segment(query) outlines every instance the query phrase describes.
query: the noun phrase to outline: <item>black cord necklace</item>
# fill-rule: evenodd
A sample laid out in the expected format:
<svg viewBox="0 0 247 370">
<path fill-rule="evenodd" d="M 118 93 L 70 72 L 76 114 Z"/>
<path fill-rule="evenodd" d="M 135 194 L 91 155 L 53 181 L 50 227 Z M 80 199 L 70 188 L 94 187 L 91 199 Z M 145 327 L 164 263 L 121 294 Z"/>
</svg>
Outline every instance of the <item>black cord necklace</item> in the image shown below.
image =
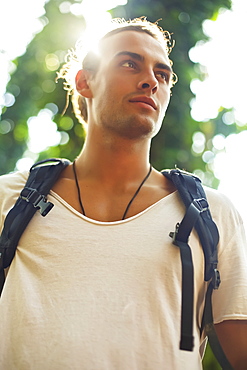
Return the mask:
<svg viewBox="0 0 247 370">
<path fill-rule="evenodd" d="M 129 202 L 125 210 L 123 215 L 122 220 L 124 220 L 131 205 L 134 200 L 141 189 L 143 185 L 149 177 L 152 171 L 152 167 L 151 164 L 148 172 L 144 179 L 142 181 L 138 188 Z M 78 199 L 81 209 L 82 214 L 85 216 L 86 216 L 82 201 L 81 196 L 80 188 L 77 175 L 75 161 L 73 163 L 73 169 L 76 186 L 77 187 Z"/>
</svg>

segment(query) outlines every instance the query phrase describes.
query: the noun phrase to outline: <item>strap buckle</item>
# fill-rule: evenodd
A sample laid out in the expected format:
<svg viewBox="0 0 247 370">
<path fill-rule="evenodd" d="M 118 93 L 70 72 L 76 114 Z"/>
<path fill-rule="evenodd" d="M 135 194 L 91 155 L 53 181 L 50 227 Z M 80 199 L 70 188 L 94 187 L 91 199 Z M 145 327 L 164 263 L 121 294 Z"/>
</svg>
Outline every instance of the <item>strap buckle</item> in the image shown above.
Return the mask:
<svg viewBox="0 0 247 370">
<path fill-rule="evenodd" d="M 174 232 L 170 232 L 169 235 L 172 239 L 174 244 L 176 242 L 176 238 L 179 230 L 180 224 L 179 222 L 178 222 L 175 227 L 175 231 Z"/>
<path fill-rule="evenodd" d="M 219 288 L 221 281 L 220 274 L 219 270 L 215 268 L 213 271 L 212 280 L 211 278 L 211 283 L 213 287 L 213 289 L 217 290 Z"/>
<path fill-rule="evenodd" d="M 21 192 L 21 198 L 30 203 L 36 208 L 38 209 L 40 213 L 43 217 L 47 215 L 49 211 L 53 208 L 54 204 L 50 202 L 48 202 L 46 197 L 38 192 L 36 189 L 30 189 L 29 193 L 25 197 Z"/>
</svg>

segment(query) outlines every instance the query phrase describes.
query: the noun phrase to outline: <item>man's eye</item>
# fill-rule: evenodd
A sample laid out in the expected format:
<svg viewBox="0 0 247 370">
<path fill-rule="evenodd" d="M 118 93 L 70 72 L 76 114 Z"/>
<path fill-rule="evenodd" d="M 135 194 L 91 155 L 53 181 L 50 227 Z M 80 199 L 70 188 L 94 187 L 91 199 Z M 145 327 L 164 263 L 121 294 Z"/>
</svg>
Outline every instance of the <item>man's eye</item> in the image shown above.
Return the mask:
<svg viewBox="0 0 247 370">
<path fill-rule="evenodd" d="M 157 72 L 156 75 L 157 76 L 163 80 L 168 81 L 169 81 L 169 75 L 167 73 L 163 72 Z"/>
<path fill-rule="evenodd" d="M 135 68 L 135 63 L 131 61 L 126 61 L 121 64 L 123 67 L 131 68 Z"/>
</svg>

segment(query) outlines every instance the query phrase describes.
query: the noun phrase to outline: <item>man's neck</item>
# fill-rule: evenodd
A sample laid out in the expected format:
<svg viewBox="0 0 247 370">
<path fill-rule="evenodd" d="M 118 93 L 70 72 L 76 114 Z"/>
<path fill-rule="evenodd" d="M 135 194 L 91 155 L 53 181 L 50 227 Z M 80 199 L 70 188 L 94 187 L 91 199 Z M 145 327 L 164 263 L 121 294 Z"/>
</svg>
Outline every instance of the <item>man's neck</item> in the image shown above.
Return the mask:
<svg viewBox="0 0 247 370">
<path fill-rule="evenodd" d="M 95 144 L 90 143 L 86 140 L 84 147 L 76 162 L 78 170 L 79 176 L 83 177 L 87 177 L 89 176 L 97 181 L 97 179 L 102 182 L 106 181 L 109 185 L 112 181 L 112 185 L 123 182 L 133 181 L 135 179 L 138 181 L 146 174 L 150 166 L 149 161 L 149 150 L 150 144 L 146 142 L 138 142 L 123 140 L 116 140 L 113 142 L 102 142 Z"/>
<path fill-rule="evenodd" d="M 131 143 L 127 146 L 119 141 L 116 146 L 114 142 L 111 146 L 102 145 L 106 143 L 100 143 L 97 145 L 90 145 L 86 142 L 82 151 L 76 161 L 74 166 L 68 166 L 63 173 L 63 175 L 57 183 L 53 190 L 72 206 L 76 210 L 83 213 L 82 208 L 87 217 L 100 221 L 113 221 L 120 220 L 124 217 L 130 217 L 142 211 L 162 198 L 174 191 L 169 181 L 165 179 L 163 175 L 154 169 L 150 172 L 149 153 L 147 142 L 140 145 Z M 135 194 L 141 185 L 141 188 L 136 197 Z M 80 198 L 83 205 L 83 209 L 80 204 Z"/>
</svg>

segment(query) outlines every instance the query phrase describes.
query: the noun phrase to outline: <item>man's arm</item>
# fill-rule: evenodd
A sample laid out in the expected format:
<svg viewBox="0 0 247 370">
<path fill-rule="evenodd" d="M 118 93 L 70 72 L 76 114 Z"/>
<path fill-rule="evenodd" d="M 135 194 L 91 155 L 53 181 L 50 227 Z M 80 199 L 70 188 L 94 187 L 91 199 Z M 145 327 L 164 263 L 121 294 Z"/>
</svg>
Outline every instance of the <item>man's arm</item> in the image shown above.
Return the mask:
<svg viewBox="0 0 247 370">
<path fill-rule="evenodd" d="M 219 339 L 221 345 L 229 361 L 235 370 L 247 370 L 247 321 L 241 320 L 227 320 L 215 325 L 215 329 Z"/>
</svg>

